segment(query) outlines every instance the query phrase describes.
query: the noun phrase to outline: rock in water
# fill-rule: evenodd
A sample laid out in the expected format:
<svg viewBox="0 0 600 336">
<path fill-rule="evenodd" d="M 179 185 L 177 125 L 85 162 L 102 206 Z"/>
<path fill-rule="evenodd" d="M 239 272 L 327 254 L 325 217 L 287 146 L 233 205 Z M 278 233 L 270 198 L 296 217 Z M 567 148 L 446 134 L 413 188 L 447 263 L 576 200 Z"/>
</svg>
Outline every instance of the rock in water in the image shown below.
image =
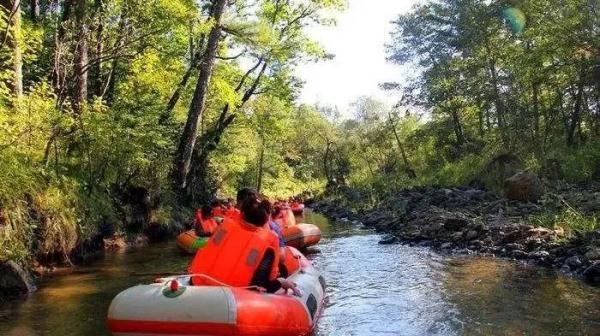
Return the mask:
<svg viewBox="0 0 600 336">
<path fill-rule="evenodd" d="M 383 237 L 378 243 L 384 245 L 393 244 L 397 242 L 397 237 L 396 237 L 393 235 L 387 235 Z"/>
<path fill-rule="evenodd" d="M 34 291 L 36 289 L 32 279 L 28 272 L 26 271 L 16 263 L 12 261 L 0 263 L 0 296 L 4 297 L 19 296 L 27 294 Z"/>
<path fill-rule="evenodd" d="M 590 249 L 585 255 L 587 259 L 591 261 L 600 260 L 600 248 L 595 248 L 597 249 Z"/>
<path fill-rule="evenodd" d="M 511 200 L 526 201 L 538 201 L 543 192 L 543 187 L 539 178 L 533 173 L 525 170 L 524 172 L 520 172 L 505 180 L 504 187 L 505 197 Z"/>
<path fill-rule="evenodd" d="M 591 284 L 596 286 L 600 285 L 600 261 L 596 261 L 583 272 L 583 275 L 587 281 Z"/>
</svg>

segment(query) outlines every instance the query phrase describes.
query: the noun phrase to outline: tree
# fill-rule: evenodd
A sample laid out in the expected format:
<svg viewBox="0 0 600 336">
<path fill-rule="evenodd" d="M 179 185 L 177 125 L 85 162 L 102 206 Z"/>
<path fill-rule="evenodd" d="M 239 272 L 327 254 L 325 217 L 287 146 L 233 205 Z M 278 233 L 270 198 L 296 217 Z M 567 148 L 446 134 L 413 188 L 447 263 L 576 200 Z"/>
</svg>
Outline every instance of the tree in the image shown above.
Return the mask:
<svg viewBox="0 0 600 336">
<path fill-rule="evenodd" d="M 76 0 L 75 7 L 75 21 L 78 32 L 78 38 L 76 46 L 74 65 L 75 85 L 75 90 L 73 100 L 73 109 L 76 114 L 81 114 L 87 100 L 88 92 L 88 73 L 87 69 L 88 61 L 88 35 L 89 33 L 86 14 L 87 11 L 86 0 Z"/>
<path fill-rule="evenodd" d="M 208 85 L 212 72 L 217 52 L 218 43 L 221 37 L 222 26 L 221 25 L 221 18 L 225 10 L 227 2 L 226 0 L 216 0 L 213 4 L 214 7 L 212 12 L 213 26 L 208 36 L 206 51 L 201 62 L 200 69 L 200 73 L 193 96 L 184 130 L 182 134 L 178 149 L 176 181 L 178 188 L 185 189 L 187 182 L 187 176 L 189 172 L 197 134 L 198 122 L 204 109 Z"/>
<path fill-rule="evenodd" d="M 21 17 L 20 0 L 2 0 L 0 3 L 0 16 L 3 22 L 0 26 L 1 31 L 0 34 L 0 50 L 4 49 L 5 47 L 10 50 L 10 54 L 6 56 L 0 55 L 0 57 L 6 57 L 10 59 L 8 63 L 12 64 L 12 80 L 10 84 L 11 90 L 16 97 L 20 97 L 23 93 L 22 54 L 20 43 L 21 37 Z"/>
</svg>

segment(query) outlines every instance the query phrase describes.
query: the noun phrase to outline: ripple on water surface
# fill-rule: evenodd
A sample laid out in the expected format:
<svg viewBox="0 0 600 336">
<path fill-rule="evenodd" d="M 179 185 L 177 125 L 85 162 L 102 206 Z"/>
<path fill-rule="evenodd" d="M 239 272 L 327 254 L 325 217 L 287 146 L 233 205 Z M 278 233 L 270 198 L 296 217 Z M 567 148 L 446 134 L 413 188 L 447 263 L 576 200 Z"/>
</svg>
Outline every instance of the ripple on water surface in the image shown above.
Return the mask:
<svg viewBox="0 0 600 336">
<path fill-rule="evenodd" d="M 320 249 L 321 253 L 313 258 L 328 280 L 329 303 L 321 319 L 317 334 L 323 335 L 600 335 L 600 290 L 585 285 L 575 280 L 560 276 L 549 270 L 505 261 L 473 257 L 449 258 L 440 256 L 428 249 L 397 245 L 387 246 L 377 245 L 378 237 L 370 235 L 359 235 L 328 240 Z"/>
<path fill-rule="evenodd" d="M 329 240 L 321 249 L 321 253 L 314 259 L 328 281 L 329 302 L 319 323 L 318 335 L 396 335 L 400 333 L 404 335 L 454 335 L 454 321 L 456 317 L 453 306 L 444 300 L 442 290 L 443 274 L 440 269 L 439 258 L 430 254 L 427 249 L 409 247 L 401 245 L 382 246 L 377 244 L 377 237 L 369 235 L 360 235 Z"/>
</svg>

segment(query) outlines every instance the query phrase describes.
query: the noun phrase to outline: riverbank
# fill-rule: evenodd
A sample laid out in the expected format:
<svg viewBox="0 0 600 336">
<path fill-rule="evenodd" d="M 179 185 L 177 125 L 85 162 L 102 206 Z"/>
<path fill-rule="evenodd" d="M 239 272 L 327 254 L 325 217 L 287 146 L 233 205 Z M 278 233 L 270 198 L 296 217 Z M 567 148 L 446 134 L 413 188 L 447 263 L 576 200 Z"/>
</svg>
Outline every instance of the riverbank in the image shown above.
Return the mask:
<svg viewBox="0 0 600 336">
<path fill-rule="evenodd" d="M 72 251 L 67 255 L 57 258 L 40 259 L 32 258 L 25 262 L 17 263 L 12 260 L 0 262 L 0 302 L 26 296 L 36 290 L 37 283 L 46 277 L 64 273 L 70 273 L 80 266 L 84 266 L 101 258 L 108 253 L 145 248 L 152 244 L 163 242 L 174 237 L 185 229 L 186 225 L 181 222 L 174 222 L 169 225 L 148 225 L 141 232 L 126 234 L 118 232 L 114 232 L 114 228 L 100 227 L 99 232 L 92 237 L 78 243 Z"/>
<path fill-rule="evenodd" d="M 477 254 L 486 256 L 516 259 L 557 269 L 562 272 L 584 280 L 588 283 L 596 286 L 600 285 L 600 228 L 596 223 L 600 209 L 600 184 L 577 186 L 565 184 L 549 188 L 538 202 L 525 202 L 509 200 L 492 192 L 474 188 L 454 188 L 420 187 L 400 190 L 393 195 L 386 198 L 377 205 L 366 209 L 349 210 L 349 204 L 343 195 L 321 199 L 310 204 L 314 210 L 336 220 L 359 222 L 375 231 L 388 234 L 380 243 L 403 243 L 432 247 L 447 254 Z"/>
</svg>

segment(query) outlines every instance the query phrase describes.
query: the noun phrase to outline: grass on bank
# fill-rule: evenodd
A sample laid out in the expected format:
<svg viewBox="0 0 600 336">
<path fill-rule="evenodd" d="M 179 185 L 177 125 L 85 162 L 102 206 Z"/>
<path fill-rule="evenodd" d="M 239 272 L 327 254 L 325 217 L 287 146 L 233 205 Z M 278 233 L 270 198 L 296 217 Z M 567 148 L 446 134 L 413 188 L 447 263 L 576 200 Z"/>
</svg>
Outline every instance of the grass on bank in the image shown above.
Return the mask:
<svg viewBox="0 0 600 336">
<path fill-rule="evenodd" d="M 569 206 L 558 212 L 550 213 L 552 212 L 547 212 L 537 215 L 532 215 L 529 219 L 532 225 L 539 226 L 554 230 L 559 229 L 564 229 L 566 237 L 571 237 L 579 233 L 584 233 L 593 231 L 599 228 L 599 220 L 597 216 L 591 215 L 586 215 Z"/>
</svg>

